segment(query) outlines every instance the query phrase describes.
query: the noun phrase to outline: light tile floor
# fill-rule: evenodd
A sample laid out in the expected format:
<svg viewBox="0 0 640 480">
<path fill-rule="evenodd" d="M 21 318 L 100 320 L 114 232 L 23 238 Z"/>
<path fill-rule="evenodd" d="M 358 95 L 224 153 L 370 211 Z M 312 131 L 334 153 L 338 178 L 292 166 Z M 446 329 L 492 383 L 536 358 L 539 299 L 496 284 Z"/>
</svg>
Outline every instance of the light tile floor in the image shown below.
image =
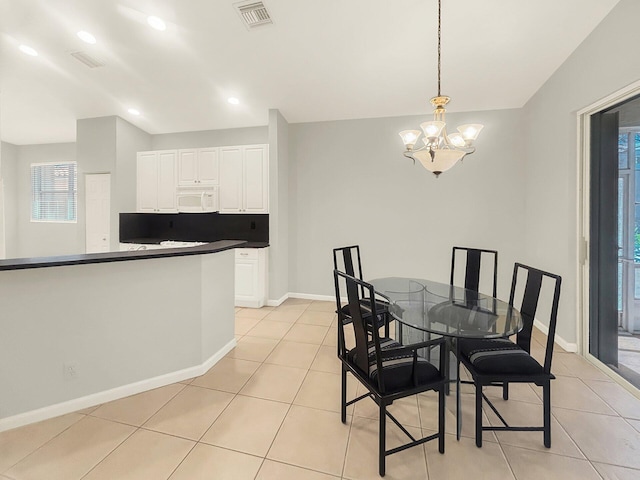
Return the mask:
<svg viewBox="0 0 640 480">
<path fill-rule="evenodd" d="M 288 480 L 373 479 L 377 477 L 377 409 L 369 399 L 349 408 L 347 424 L 342 424 L 339 415 L 340 364 L 336 358 L 336 329 L 333 303 L 289 300 L 278 308 L 236 309 L 238 346 L 203 376 L 0 434 L 0 480 L 72 480 L 76 479 L 161 480 L 235 479 Z M 640 479 L 640 401 L 579 356 L 557 349 L 554 359 L 552 449 L 543 448 L 541 433 L 502 432 L 486 434 L 482 449 L 475 448 L 473 425 L 473 398 L 469 390 L 463 390 L 463 438 L 457 442 L 454 435 L 454 396 L 448 398 L 446 454 L 440 455 L 434 442 L 387 457 L 387 478 L 394 479 L 591 479 Z M 501 391 L 488 390 L 507 419 L 538 423 L 542 415 L 541 392 L 527 385 L 513 385 L 509 401 L 501 401 Z M 390 408 L 413 434 L 431 433 L 436 425 L 435 398 L 432 394 L 398 401 Z M 531 352 L 540 359 L 544 354 L 544 335 L 535 332 Z M 388 448 L 404 441 L 398 429 L 388 421 Z M 484 423 L 497 423 L 496 415 L 485 409 Z M 364 390 L 353 381 L 348 386 L 352 396 Z"/>
</svg>

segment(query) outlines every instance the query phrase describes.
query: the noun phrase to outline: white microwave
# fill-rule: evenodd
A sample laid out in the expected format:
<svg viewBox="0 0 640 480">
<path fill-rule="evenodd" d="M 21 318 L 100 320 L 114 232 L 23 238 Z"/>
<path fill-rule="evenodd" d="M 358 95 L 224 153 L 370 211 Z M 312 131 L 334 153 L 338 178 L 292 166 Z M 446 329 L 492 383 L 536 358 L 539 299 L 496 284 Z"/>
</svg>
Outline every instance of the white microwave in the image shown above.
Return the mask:
<svg viewBox="0 0 640 480">
<path fill-rule="evenodd" d="M 179 191 L 177 194 L 177 206 L 178 212 L 200 213 L 211 212 L 217 212 L 219 209 L 219 194 L 218 187 L 216 186 L 206 190 L 199 190 Z"/>
</svg>

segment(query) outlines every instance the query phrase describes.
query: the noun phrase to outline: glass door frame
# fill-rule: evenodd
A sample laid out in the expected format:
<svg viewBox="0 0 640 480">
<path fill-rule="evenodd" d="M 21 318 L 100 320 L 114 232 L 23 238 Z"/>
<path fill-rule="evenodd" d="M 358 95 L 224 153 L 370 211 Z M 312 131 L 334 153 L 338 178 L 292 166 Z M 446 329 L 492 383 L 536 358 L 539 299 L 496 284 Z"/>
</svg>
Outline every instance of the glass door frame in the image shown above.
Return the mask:
<svg viewBox="0 0 640 480">
<path fill-rule="evenodd" d="M 638 389 L 621 376 L 612 370 L 589 352 L 589 315 L 590 307 L 589 303 L 590 267 L 589 249 L 590 235 L 590 188 L 591 180 L 590 176 L 591 160 L 591 116 L 632 98 L 640 95 L 640 81 L 637 81 L 576 112 L 577 134 L 577 153 L 576 157 L 577 177 L 577 224 L 575 244 L 576 248 L 576 271 L 577 285 L 576 306 L 577 310 L 576 325 L 578 352 L 594 365 L 621 385 L 635 396 L 640 396 Z"/>
<path fill-rule="evenodd" d="M 618 211 L 625 217 L 622 223 L 621 241 L 619 247 L 619 257 L 622 269 L 621 289 L 622 299 L 622 309 L 619 313 L 619 326 L 632 333 L 640 328 L 636 329 L 635 311 L 637 311 L 636 304 L 636 272 L 640 265 L 635 260 L 635 217 L 638 204 L 636 190 L 636 180 L 637 174 L 635 152 L 635 136 L 640 132 L 639 128 L 620 128 L 620 134 L 628 135 L 627 149 L 626 168 L 619 167 L 619 179 L 623 180 L 622 212 Z"/>
</svg>

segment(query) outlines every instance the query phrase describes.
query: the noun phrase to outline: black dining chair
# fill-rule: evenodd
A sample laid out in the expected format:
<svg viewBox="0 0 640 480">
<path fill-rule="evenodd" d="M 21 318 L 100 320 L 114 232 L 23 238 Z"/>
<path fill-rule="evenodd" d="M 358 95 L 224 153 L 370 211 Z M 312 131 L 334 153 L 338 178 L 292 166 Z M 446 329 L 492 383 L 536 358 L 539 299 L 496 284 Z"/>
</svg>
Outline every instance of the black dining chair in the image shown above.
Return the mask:
<svg viewBox="0 0 640 480">
<path fill-rule="evenodd" d="M 497 298 L 497 284 L 498 252 L 495 250 L 466 247 L 460 247 L 454 246 L 452 249 L 451 259 L 450 284 L 453 287 L 456 283 L 456 279 L 460 273 L 464 272 L 464 289 L 469 293 L 480 293 L 481 275 L 482 266 L 487 265 L 483 271 L 489 270 L 492 281 L 490 286 L 485 280 L 484 287 L 491 287 L 491 296 Z M 456 353 L 456 382 L 456 392 L 459 398 L 460 392 L 460 361 L 455 340 L 450 339 L 452 351 Z M 465 266 L 456 268 L 456 262 L 459 267 L 461 263 Z M 484 294 L 490 293 L 485 289 Z M 472 302 L 475 299 L 467 299 Z M 505 385 L 505 389 L 509 388 Z"/>
<path fill-rule="evenodd" d="M 339 279 L 343 279 L 346 283 L 347 296 L 355 338 L 355 347 L 350 350 L 343 349 L 338 353 L 342 364 L 341 389 L 341 422 L 346 423 L 346 407 L 366 398 L 370 398 L 379 406 L 379 476 L 385 476 L 385 461 L 387 456 L 424 443 L 438 438 L 440 454 L 445 452 L 445 403 L 444 390 L 446 379 L 443 367 L 445 351 L 444 338 L 404 346 L 389 337 L 380 337 L 378 328 L 369 329 L 364 317 L 376 318 L 378 306 L 375 301 L 366 306 L 361 300 L 363 290 L 365 298 L 376 298 L 373 286 L 346 273 L 334 270 L 335 288 L 339 290 Z M 438 392 L 438 433 L 418 439 L 414 438 L 387 409 L 395 400 L 431 390 Z M 408 443 L 389 450 L 386 449 L 386 420 L 387 416 L 411 439 Z M 369 392 L 347 402 L 347 373 L 351 373 Z M 440 369 L 418 355 L 418 350 L 438 345 L 440 352 Z M 341 323 L 337 328 L 344 329 L 347 324 Z"/>
<path fill-rule="evenodd" d="M 352 245 L 333 249 L 333 253 L 334 269 L 343 272 L 360 280 L 364 280 L 359 245 Z M 377 315 L 374 322 L 373 318 L 365 313 L 365 321 L 368 326 L 368 330 L 372 329 L 374 324 L 378 329 L 384 326 L 384 336 L 389 337 L 389 326 L 392 318 L 388 310 L 388 303 L 380 298 L 375 299 L 377 306 Z M 336 291 L 336 311 L 339 323 L 351 323 L 351 314 L 349 304 L 342 305 L 342 300 Z M 370 306 L 372 299 L 365 294 L 365 289 L 359 287 L 361 303 L 366 306 Z"/>
<path fill-rule="evenodd" d="M 517 335 L 515 343 L 508 339 L 459 339 L 459 358 L 470 374 L 475 385 L 476 404 L 476 446 L 482 447 L 482 431 L 542 431 L 545 448 L 551 448 L 551 403 L 550 384 L 555 377 L 551 372 L 551 366 L 561 284 L 560 276 L 518 263 L 514 267 L 509 303 L 513 306 L 519 279 L 526 275 L 526 279 L 520 311 L 524 327 Z M 532 383 L 543 388 L 543 426 L 510 426 L 483 392 L 483 386 L 503 386 L 503 392 L 507 392 L 505 385 L 511 383 Z M 551 304 L 544 364 L 543 366 L 530 354 L 532 330 L 544 280 L 553 286 L 553 297 Z M 502 423 L 502 426 L 484 426 L 482 420 L 482 409 L 484 399 Z"/>
</svg>

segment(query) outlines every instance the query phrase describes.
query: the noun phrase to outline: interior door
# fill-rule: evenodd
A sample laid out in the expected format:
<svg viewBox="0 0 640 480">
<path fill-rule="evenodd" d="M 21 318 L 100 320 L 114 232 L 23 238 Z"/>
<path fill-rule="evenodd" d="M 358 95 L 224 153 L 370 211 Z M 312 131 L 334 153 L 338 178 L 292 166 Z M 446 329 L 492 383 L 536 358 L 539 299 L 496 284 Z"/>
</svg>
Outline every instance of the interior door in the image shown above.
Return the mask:
<svg viewBox="0 0 640 480">
<path fill-rule="evenodd" d="M 614 367 L 618 367 L 618 284 L 619 280 L 618 209 L 619 181 L 618 152 L 618 132 L 619 128 L 618 113 L 605 113 L 601 112 L 591 116 L 590 216 L 590 263 L 589 267 L 590 289 L 589 302 L 590 306 L 589 319 L 590 330 L 589 345 L 590 353 L 605 363 Z"/>
<path fill-rule="evenodd" d="M 85 176 L 86 188 L 86 253 L 97 253 L 110 251 L 110 174 L 90 174 Z"/>
</svg>

